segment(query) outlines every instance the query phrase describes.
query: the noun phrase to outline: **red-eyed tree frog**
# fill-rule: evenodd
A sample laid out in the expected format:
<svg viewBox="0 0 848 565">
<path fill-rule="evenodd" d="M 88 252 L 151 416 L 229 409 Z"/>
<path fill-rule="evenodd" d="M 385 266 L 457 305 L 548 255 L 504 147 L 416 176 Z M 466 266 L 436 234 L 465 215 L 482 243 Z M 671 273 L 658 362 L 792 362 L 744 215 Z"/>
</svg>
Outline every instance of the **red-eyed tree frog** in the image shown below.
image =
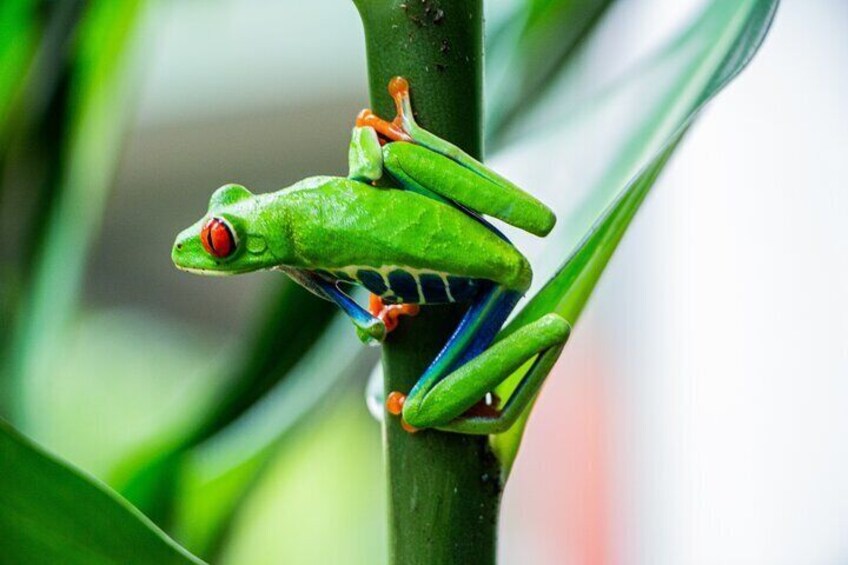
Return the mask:
<svg viewBox="0 0 848 565">
<path fill-rule="evenodd" d="M 407 396 L 395 390 L 386 397 L 387 408 L 410 432 L 424 427 L 477 435 L 505 432 L 534 397 L 560 353 L 571 331 L 568 321 L 551 313 L 493 343 L 495 336 L 532 281 L 531 265 L 503 234 L 481 216 L 486 214 L 541 237 L 547 235 L 556 223 L 552 210 L 450 143 L 421 128 L 414 120 L 407 81 L 397 76 L 388 88 L 397 106 L 397 117 L 390 123 L 365 110 L 358 116 L 350 145 L 348 177 L 311 177 L 277 192 L 255 195 L 240 185 L 224 185 L 213 194 L 205 217 L 178 235 L 171 254 L 174 264 L 182 270 L 207 275 L 230 275 L 265 269 L 281 270 L 310 291 L 335 303 L 352 319 L 363 342 L 379 343 L 396 324 L 399 314 L 415 315 L 419 306 L 469 301 L 471 306 L 444 347 Z M 504 407 L 481 407 L 480 402 L 491 390 L 530 360 L 534 361 Z M 344 293 L 348 285 L 360 285 L 372 293 L 370 312 Z M 400 188 L 376 186 L 386 173 Z"/>
</svg>

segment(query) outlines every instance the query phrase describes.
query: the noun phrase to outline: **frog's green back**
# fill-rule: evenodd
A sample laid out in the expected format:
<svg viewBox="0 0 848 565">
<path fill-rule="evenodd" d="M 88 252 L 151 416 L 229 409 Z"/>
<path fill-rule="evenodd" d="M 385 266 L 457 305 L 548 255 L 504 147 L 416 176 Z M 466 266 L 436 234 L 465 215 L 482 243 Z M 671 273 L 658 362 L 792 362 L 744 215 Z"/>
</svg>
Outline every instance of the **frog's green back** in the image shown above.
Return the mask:
<svg viewBox="0 0 848 565">
<path fill-rule="evenodd" d="M 393 266 L 413 270 L 435 271 L 458 276 L 490 280 L 514 290 L 525 291 L 529 286 L 532 275 L 529 263 L 513 246 L 476 220 L 460 210 L 417 193 L 395 189 L 378 188 L 346 178 L 316 177 L 276 193 L 257 196 L 264 207 L 275 208 L 280 219 L 285 218 L 287 237 L 291 241 L 293 258 L 288 266 L 307 269 L 340 269 L 353 266 L 364 266 L 381 269 Z"/>
</svg>

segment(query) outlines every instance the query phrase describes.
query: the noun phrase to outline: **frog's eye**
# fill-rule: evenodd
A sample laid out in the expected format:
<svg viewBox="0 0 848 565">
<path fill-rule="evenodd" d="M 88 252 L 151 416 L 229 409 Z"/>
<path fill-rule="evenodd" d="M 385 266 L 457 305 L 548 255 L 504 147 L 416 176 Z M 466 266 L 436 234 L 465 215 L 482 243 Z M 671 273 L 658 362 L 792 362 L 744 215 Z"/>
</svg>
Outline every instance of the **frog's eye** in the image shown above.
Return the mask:
<svg viewBox="0 0 848 565">
<path fill-rule="evenodd" d="M 213 217 L 203 226 L 200 236 L 201 242 L 205 250 L 211 255 L 218 258 L 225 258 L 229 256 L 236 250 L 237 244 L 235 233 L 230 224 L 225 219 Z"/>
</svg>

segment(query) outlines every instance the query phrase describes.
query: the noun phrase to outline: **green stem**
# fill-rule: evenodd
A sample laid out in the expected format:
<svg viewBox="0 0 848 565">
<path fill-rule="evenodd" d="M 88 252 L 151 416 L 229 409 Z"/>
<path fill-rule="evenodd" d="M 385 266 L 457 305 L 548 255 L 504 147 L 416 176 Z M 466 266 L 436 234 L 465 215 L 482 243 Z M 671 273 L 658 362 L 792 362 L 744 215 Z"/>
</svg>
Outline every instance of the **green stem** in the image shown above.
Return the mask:
<svg viewBox="0 0 848 565">
<path fill-rule="evenodd" d="M 384 432 L 389 490 L 389 552 L 391 564 L 442 563 L 495 563 L 497 522 L 501 490 L 498 465 L 486 438 L 426 431 L 412 435 L 402 430 L 398 419 L 386 415 Z M 363 21 L 367 46 L 372 109 L 381 117 L 392 118 L 395 110 L 385 88 L 392 77 L 400 74 L 409 80 L 416 118 L 423 127 L 452 142 L 478 158 L 482 156 L 482 0 L 355 0 Z M 452 307 L 426 308 L 416 319 L 404 319 L 399 329 L 391 335 L 384 346 L 383 361 L 386 389 L 408 392 L 452 333 L 463 311 Z"/>
</svg>

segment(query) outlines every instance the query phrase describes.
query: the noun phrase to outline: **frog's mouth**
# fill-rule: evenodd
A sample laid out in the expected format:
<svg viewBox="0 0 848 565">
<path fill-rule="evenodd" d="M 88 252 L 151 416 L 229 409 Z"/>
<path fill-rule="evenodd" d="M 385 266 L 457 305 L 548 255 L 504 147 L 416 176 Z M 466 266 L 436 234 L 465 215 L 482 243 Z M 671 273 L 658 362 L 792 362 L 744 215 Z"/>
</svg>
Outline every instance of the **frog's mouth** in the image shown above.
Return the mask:
<svg viewBox="0 0 848 565">
<path fill-rule="evenodd" d="M 208 276 L 218 276 L 222 277 L 240 274 L 238 271 L 231 271 L 215 269 L 210 269 L 194 267 L 188 267 L 177 265 L 176 266 L 178 270 L 189 273 L 194 274 Z"/>
</svg>

